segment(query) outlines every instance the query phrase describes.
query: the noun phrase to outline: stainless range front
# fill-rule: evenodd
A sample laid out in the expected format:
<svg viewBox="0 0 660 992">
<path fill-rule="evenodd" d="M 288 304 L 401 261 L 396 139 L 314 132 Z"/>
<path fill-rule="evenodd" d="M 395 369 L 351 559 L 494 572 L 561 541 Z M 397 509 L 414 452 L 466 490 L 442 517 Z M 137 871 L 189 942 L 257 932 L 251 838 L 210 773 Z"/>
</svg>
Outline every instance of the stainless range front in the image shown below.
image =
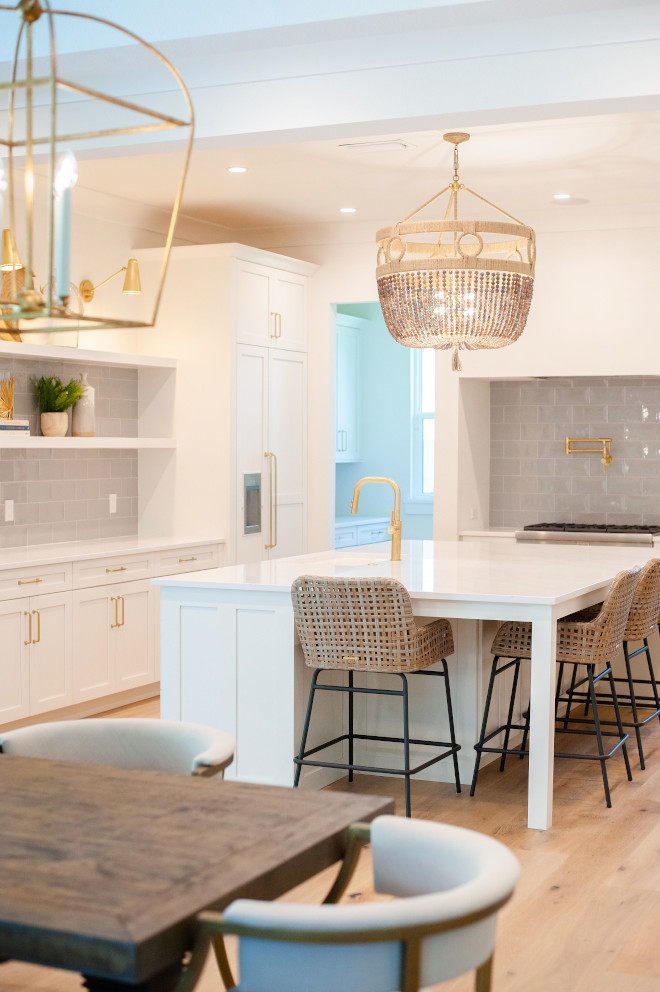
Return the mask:
<svg viewBox="0 0 660 992">
<path fill-rule="evenodd" d="M 660 525 L 612 525 L 590 524 L 586 525 L 557 523 L 542 523 L 533 525 L 528 525 L 514 534 L 517 541 L 528 541 L 540 543 L 566 543 L 576 545 L 589 545 L 604 544 L 610 546 L 653 546 L 654 536 L 660 537 Z"/>
</svg>

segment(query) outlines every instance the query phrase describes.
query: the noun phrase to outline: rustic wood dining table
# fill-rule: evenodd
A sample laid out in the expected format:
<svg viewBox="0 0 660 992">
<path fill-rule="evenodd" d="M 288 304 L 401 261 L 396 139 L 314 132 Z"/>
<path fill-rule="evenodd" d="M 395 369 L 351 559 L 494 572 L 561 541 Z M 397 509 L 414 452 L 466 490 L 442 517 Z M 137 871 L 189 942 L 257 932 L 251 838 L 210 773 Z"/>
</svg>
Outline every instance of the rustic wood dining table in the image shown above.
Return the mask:
<svg viewBox="0 0 660 992">
<path fill-rule="evenodd" d="M 237 897 L 273 899 L 342 858 L 349 824 L 394 811 L 391 798 L 285 788 L 0 755 L 0 958 L 19 960 L 81 972 L 86 988 L 98 992 L 138 990 L 142 992 L 165 992 L 174 985 L 190 942 L 195 914 L 206 908 L 222 909 Z"/>
</svg>

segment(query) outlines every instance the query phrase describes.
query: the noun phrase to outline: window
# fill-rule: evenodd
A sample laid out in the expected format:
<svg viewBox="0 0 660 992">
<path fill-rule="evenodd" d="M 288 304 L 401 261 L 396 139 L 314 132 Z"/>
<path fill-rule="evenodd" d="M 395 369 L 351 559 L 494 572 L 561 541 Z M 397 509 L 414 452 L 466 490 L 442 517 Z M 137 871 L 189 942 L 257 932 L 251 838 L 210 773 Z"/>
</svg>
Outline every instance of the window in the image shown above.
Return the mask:
<svg viewBox="0 0 660 992">
<path fill-rule="evenodd" d="M 413 349 L 411 353 L 411 367 L 412 481 L 412 500 L 431 502 L 433 497 L 434 473 L 435 411 L 435 349 Z"/>
</svg>

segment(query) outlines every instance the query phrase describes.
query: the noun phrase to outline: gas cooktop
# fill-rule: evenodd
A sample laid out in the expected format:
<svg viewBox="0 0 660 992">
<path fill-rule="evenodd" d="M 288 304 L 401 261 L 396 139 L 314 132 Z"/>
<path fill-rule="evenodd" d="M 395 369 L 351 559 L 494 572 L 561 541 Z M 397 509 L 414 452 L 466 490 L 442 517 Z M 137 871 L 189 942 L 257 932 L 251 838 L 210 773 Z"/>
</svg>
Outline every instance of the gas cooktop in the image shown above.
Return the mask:
<svg viewBox="0 0 660 992">
<path fill-rule="evenodd" d="M 631 524 L 610 525 L 594 523 L 587 524 L 565 523 L 539 523 L 524 526 L 523 530 L 530 531 L 587 533 L 637 534 L 660 535 L 660 524 L 643 525 Z"/>
</svg>

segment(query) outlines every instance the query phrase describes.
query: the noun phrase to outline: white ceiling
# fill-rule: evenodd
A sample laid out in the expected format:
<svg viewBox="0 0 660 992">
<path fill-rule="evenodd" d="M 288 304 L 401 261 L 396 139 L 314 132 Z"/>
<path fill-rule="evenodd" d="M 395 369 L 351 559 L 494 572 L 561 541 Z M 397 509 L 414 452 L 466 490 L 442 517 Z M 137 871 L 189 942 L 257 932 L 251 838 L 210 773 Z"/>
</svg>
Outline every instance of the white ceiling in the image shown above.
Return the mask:
<svg viewBox="0 0 660 992">
<path fill-rule="evenodd" d="M 113 19 L 160 46 L 179 68 L 190 87 L 197 114 L 196 142 L 182 203 L 182 218 L 239 231 L 335 225 L 350 235 L 362 223 L 377 226 L 404 218 L 450 179 L 452 148 L 442 140 L 443 130 L 468 130 L 473 139 L 461 148 L 462 181 L 538 230 L 660 225 L 658 170 L 660 163 L 660 0 L 334 0 L 331 5 L 300 0 L 254 0 L 241 6 L 204 0 L 187 12 L 179 0 L 141 0 L 138 4 L 111 0 L 68 0 L 67 8 Z M 157 105 L 171 95 L 171 82 L 139 65 L 135 48 L 120 35 L 112 40 L 82 19 L 60 18 L 71 23 L 57 34 L 62 72 L 90 86 L 152 98 Z M 141 146 L 124 144 L 104 159 L 94 150 L 81 154 L 79 187 L 123 198 L 144 213 L 158 213 L 172 201 L 182 160 L 165 144 L 147 155 Z M 409 147 L 359 153 L 340 147 L 343 143 L 401 138 Z M 551 200 L 554 192 L 568 192 L 584 203 L 562 206 Z M 0 33 L 0 62 L 7 57 L 9 32 Z M 229 165 L 246 165 L 246 174 L 228 174 Z M 77 114 L 81 104 L 71 97 L 66 110 Z M 341 206 L 355 206 L 356 214 L 340 215 Z"/>
<path fill-rule="evenodd" d="M 445 142 L 440 131 L 423 131 L 241 148 L 196 150 L 193 154 L 181 211 L 185 216 L 240 230 L 339 223 L 347 227 L 359 220 L 378 223 L 399 221 L 445 186 L 451 178 L 453 147 Z M 660 111 L 644 112 L 470 128 L 471 140 L 460 148 L 461 181 L 529 225 L 546 230 L 580 228 L 660 225 Z M 120 190 L 123 197 L 151 207 L 164 206 L 175 187 L 181 163 L 181 155 L 170 153 L 80 163 L 80 184 L 92 189 Z M 403 140 L 409 147 L 358 151 L 341 145 L 395 139 Z M 558 204 L 552 197 L 556 192 L 567 192 L 584 203 Z M 231 174 L 226 170 L 233 165 L 247 166 L 247 174 Z M 348 206 L 357 208 L 354 215 L 341 215 L 339 209 Z"/>
</svg>

